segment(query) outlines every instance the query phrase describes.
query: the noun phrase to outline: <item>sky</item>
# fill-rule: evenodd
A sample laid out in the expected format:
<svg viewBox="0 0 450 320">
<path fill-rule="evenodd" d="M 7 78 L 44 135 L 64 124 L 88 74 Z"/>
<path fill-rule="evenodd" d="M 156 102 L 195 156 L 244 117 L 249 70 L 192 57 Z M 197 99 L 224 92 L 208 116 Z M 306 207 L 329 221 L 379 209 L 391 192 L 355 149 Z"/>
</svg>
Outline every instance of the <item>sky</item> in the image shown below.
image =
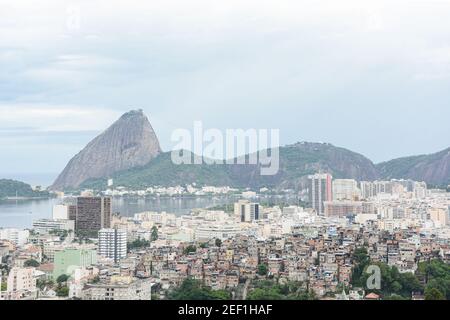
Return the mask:
<svg viewBox="0 0 450 320">
<path fill-rule="evenodd" d="M 328 142 L 363 154 L 376 163 L 402 156 L 437 152 L 450 146 L 450 0 L 357 0 L 226 0 L 123 0 L 42 0 L 32 3 L 28 0 L 0 0 L 0 176 L 60 172 L 71 158 L 126 111 L 141 108 L 149 118 L 164 150 L 170 150 L 174 144 L 170 139 L 172 131 L 178 128 L 192 129 L 194 120 L 202 120 L 204 128 L 233 129 L 280 129 L 280 141 L 282 145 L 303 141 Z"/>
</svg>

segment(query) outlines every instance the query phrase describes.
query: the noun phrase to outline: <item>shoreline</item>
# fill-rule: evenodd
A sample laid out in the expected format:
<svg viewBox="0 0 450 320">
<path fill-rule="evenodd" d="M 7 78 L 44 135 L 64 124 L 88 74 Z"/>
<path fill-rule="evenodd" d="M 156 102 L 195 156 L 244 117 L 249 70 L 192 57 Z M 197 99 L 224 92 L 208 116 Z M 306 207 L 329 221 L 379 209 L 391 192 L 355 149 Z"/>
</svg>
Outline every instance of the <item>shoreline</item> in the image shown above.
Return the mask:
<svg viewBox="0 0 450 320">
<path fill-rule="evenodd" d="M 15 201 L 32 200 L 48 200 L 53 198 L 51 197 L 7 197 L 3 198 L 0 198 L 0 201 Z"/>
</svg>

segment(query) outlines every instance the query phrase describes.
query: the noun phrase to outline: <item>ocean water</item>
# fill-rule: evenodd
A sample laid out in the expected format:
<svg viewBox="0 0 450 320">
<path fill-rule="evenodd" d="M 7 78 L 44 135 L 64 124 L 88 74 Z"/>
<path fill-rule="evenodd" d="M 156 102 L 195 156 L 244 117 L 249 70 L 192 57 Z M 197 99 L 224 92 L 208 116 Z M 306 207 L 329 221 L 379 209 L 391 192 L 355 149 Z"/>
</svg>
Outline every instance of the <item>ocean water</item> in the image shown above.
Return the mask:
<svg viewBox="0 0 450 320">
<path fill-rule="evenodd" d="M 209 196 L 207 197 L 163 197 L 141 198 L 113 198 L 112 205 L 114 213 L 119 213 L 123 216 L 132 216 L 136 213 L 147 211 L 153 211 L 160 212 L 165 211 L 169 213 L 173 213 L 179 216 L 190 213 L 192 209 L 199 208 L 207 208 L 227 204 L 233 204 L 240 197 L 232 196 Z M 55 204 L 61 203 L 61 199 L 35 199 L 33 200 L 10 200 L 0 201 L 0 227 L 6 227 L 27 228 L 31 227 L 34 220 L 42 218 L 51 218 L 52 214 L 52 209 Z M 272 196 L 254 200 L 259 202 L 263 205 L 268 202 L 275 204 L 296 204 L 296 198 L 277 196 Z"/>
<path fill-rule="evenodd" d="M 164 211 L 178 215 L 188 214 L 193 208 L 205 208 L 232 203 L 236 200 L 231 197 L 207 197 L 175 198 L 169 197 L 159 198 L 113 198 L 112 204 L 114 213 L 119 213 L 124 216 L 132 216 L 136 213 L 147 211 L 155 211 L 159 212 Z M 57 204 L 61 203 L 61 199 L 35 199 L 31 200 L 4 200 L 0 201 L 0 227 L 7 227 L 28 228 L 32 226 L 33 220 L 44 218 L 51 218 L 53 206 Z"/>
</svg>

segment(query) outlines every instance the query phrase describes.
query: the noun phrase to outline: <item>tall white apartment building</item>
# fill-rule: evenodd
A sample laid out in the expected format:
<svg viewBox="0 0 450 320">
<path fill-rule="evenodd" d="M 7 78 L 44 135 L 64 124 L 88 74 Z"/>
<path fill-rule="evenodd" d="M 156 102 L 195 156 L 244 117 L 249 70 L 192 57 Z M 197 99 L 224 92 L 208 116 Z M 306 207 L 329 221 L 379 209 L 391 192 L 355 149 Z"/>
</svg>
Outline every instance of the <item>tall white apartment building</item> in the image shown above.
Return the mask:
<svg viewBox="0 0 450 320">
<path fill-rule="evenodd" d="M 324 201 L 332 201 L 333 197 L 332 192 L 332 176 L 326 173 L 322 174 L 320 173 L 312 175 L 308 176 L 309 183 L 308 186 L 308 191 L 309 199 L 311 206 L 316 212 L 318 214 L 324 214 Z"/>
<path fill-rule="evenodd" d="M 126 230 L 122 229 L 116 229 L 107 228 L 99 230 L 99 254 L 104 257 L 112 259 L 116 262 L 122 259 L 126 258 L 127 252 L 127 234 Z"/>
<path fill-rule="evenodd" d="M 240 200 L 234 204 L 234 214 L 238 217 L 239 217 L 241 222 L 250 222 L 256 220 L 258 220 L 262 218 L 260 214 L 260 207 L 259 203 L 252 203 L 247 200 Z"/>
<path fill-rule="evenodd" d="M 361 181 L 360 184 L 360 190 L 361 198 L 364 199 L 369 199 L 376 196 L 377 194 L 377 192 L 375 184 L 373 182 L 365 181 Z"/>
<path fill-rule="evenodd" d="M 413 190 L 415 198 L 420 199 L 422 199 L 426 197 L 427 195 L 427 184 L 424 182 L 414 182 L 413 186 Z"/>
</svg>

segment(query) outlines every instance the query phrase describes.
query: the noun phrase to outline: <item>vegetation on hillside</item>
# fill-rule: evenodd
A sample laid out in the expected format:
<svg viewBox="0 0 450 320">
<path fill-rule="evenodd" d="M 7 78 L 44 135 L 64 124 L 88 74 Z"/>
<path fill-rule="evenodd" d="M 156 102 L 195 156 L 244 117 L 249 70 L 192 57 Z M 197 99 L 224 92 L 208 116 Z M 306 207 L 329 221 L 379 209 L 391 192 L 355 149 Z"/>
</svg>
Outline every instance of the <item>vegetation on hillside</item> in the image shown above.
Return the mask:
<svg viewBox="0 0 450 320">
<path fill-rule="evenodd" d="M 201 281 L 190 278 L 186 278 L 183 282 L 179 287 L 172 290 L 168 295 L 168 300 L 231 300 L 231 293 L 225 290 L 213 290 L 209 287 L 202 285 Z"/>
<path fill-rule="evenodd" d="M 0 179 L 0 199 L 10 197 L 25 197 L 29 198 L 34 197 L 48 197 L 49 193 L 46 191 L 34 191 L 30 185 L 19 181 L 7 179 Z"/>
<path fill-rule="evenodd" d="M 386 263 L 370 261 L 366 248 L 357 248 L 353 255 L 354 266 L 352 276 L 352 286 L 363 288 L 368 292 L 374 292 L 381 295 L 385 299 L 410 299 L 413 292 L 424 292 L 426 299 L 432 300 L 439 298 L 450 299 L 450 265 L 439 259 L 419 262 L 417 271 L 414 273 L 408 272 L 402 273 L 394 266 L 388 266 Z M 366 288 L 367 281 L 371 274 L 366 272 L 368 265 L 376 265 L 380 268 L 381 274 L 381 289 L 370 290 Z"/>
<path fill-rule="evenodd" d="M 317 298 L 313 292 L 311 291 L 308 292 L 304 287 L 302 283 L 298 282 L 288 282 L 284 284 L 280 284 L 273 280 L 260 280 L 252 282 L 252 290 L 248 293 L 247 300 L 316 300 Z"/>
<path fill-rule="evenodd" d="M 426 182 L 430 185 L 446 188 L 450 183 L 450 148 L 433 154 L 406 157 L 395 159 L 381 163 L 376 166 L 381 178 L 388 179 L 412 179 Z"/>
<path fill-rule="evenodd" d="M 335 178 L 354 178 L 360 180 L 371 180 L 377 178 L 377 172 L 373 162 L 361 155 L 345 149 L 336 147 L 330 144 L 312 143 L 298 143 L 293 145 L 286 146 L 279 149 L 280 160 L 279 164 L 280 168 L 276 175 L 260 175 L 260 165 L 252 164 L 247 165 L 231 164 L 207 164 L 195 165 L 185 164 L 177 165 L 172 162 L 170 152 L 163 153 L 151 161 L 147 165 L 116 173 L 112 177 L 116 186 L 122 186 L 132 188 L 141 188 L 154 185 L 167 186 L 182 185 L 195 183 L 199 185 L 211 185 L 220 186 L 227 185 L 238 188 L 250 187 L 255 188 L 267 187 L 272 188 L 282 187 L 291 188 L 297 188 L 300 181 L 306 176 L 320 170 L 330 172 Z M 105 189 L 107 185 L 107 178 L 90 180 L 83 183 L 82 188 Z"/>
</svg>

